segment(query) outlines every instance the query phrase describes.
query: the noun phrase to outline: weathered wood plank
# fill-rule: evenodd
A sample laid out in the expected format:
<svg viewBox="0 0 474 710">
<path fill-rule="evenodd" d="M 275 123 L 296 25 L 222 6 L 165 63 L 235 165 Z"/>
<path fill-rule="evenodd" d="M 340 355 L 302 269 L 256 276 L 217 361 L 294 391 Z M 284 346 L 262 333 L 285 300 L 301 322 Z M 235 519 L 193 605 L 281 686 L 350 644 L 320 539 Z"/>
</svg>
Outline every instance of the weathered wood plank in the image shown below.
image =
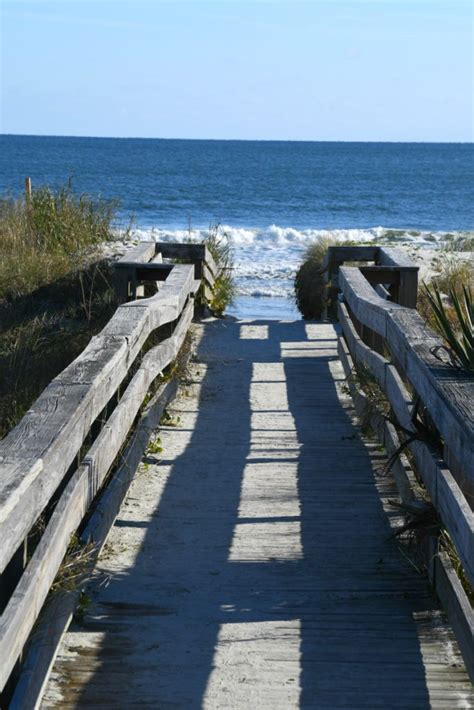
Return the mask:
<svg viewBox="0 0 474 710">
<path fill-rule="evenodd" d="M 214 276 L 210 269 L 209 269 L 205 263 L 203 263 L 203 277 L 204 277 L 211 288 L 214 286 L 215 280 Z"/>
<path fill-rule="evenodd" d="M 5 683 L 29 635 L 66 551 L 72 533 L 76 530 L 94 498 L 115 458 L 153 380 L 177 355 L 185 339 L 193 315 L 193 303 L 190 302 L 184 312 L 173 336 L 153 348 L 144 358 L 140 368 L 131 381 L 123 397 L 66 488 L 58 503 L 48 526 L 0 620 L 0 649 L 3 662 L 0 672 L 0 688 Z"/>
<path fill-rule="evenodd" d="M 375 286 L 375 290 L 378 295 L 385 300 L 390 300 L 390 293 L 382 284 L 378 284 Z"/>
<path fill-rule="evenodd" d="M 338 355 L 341 361 L 357 414 L 361 419 L 365 418 L 370 410 L 367 396 L 356 385 L 352 377 L 355 371 L 354 364 L 345 337 L 341 335 L 338 339 Z M 392 471 L 402 503 L 412 504 L 416 499 L 414 492 L 415 484 L 415 477 L 404 454 L 400 454 L 392 467 Z M 397 451 L 401 443 L 393 425 L 376 412 L 370 412 L 370 424 L 389 455 Z"/>
<path fill-rule="evenodd" d="M 176 265 L 159 293 L 153 297 L 121 306 L 101 334 L 95 337 L 81 355 L 52 382 L 21 421 L 0 444 L 0 462 L 2 466 L 2 477 L 0 481 L 0 533 L 3 543 L 0 553 L 0 568 L 1 572 L 42 511 L 67 471 L 84 440 L 92 423 L 116 390 L 151 331 L 178 318 L 193 287 L 193 266 Z"/>
<path fill-rule="evenodd" d="M 459 554 L 464 568 L 473 584 L 474 536 L 474 514 L 464 499 L 460 490 L 451 474 L 441 462 L 436 462 L 428 447 L 419 441 L 410 447 L 415 455 L 418 468 L 441 518 L 449 532 Z M 446 610 L 470 677 L 474 682 L 474 619 L 472 607 L 446 554 L 435 552 L 429 554 L 428 564 L 432 569 L 431 578 L 437 593 Z M 407 461 L 403 455 L 398 458 L 392 470 L 402 502 L 413 504 L 417 500 L 414 494 L 415 479 Z M 367 409 L 366 398 L 350 379 L 354 367 L 349 349 L 341 335 L 338 341 L 338 353 L 344 369 L 359 416 L 364 415 Z M 385 434 L 382 440 L 389 454 L 398 449 L 400 442 L 394 426 L 385 421 Z M 374 426 L 374 414 L 370 424 Z"/>
<path fill-rule="evenodd" d="M 374 261 L 378 258 L 380 247 L 375 245 L 347 246 L 342 245 L 338 246 L 328 246 L 328 264 L 332 261 L 342 262 L 347 261 Z"/>
<path fill-rule="evenodd" d="M 138 263 L 145 263 L 150 261 L 156 254 L 156 246 L 155 242 L 142 241 L 136 246 L 130 250 L 116 262 L 115 261 L 114 267 L 125 268 L 136 265 Z"/>
<path fill-rule="evenodd" d="M 453 369 L 437 360 L 431 352 L 434 344 L 443 345 L 416 312 L 385 301 L 379 297 L 364 278 L 358 269 L 342 267 L 340 271 L 340 283 L 344 296 L 356 318 L 385 338 L 394 357 L 422 399 L 451 452 L 468 479 L 474 483 L 474 412 L 471 405 L 474 400 L 474 379 L 455 375 Z"/>
<path fill-rule="evenodd" d="M 142 417 L 140 424 L 124 452 L 123 462 L 101 499 L 93 519 L 88 525 L 85 533 L 87 541 L 102 545 L 106 538 L 106 533 L 113 523 L 119 511 L 121 503 L 145 451 L 152 433 L 158 425 L 161 417 L 166 406 L 176 395 L 178 385 L 176 380 L 171 380 L 163 385 L 151 401 L 150 405 Z"/>
<path fill-rule="evenodd" d="M 195 279 L 192 286 L 190 295 L 194 297 L 196 296 L 201 288 L 202 284 L 201 280 L 197 279 L 198 280 Z"/>
<path fill-rule="evenodd" d="M 474 514 L 467 502 L 460 487 L 450 472 L 425 443 L 416 440 L 410 447 L 417 463 L 418 470 L 443 522 L 452 538 L 467 574 L 474 585 Z M 411 421 L 413 402 L 395 368 L 386 361 L 382 369 L 381 356 L 371 351 L 359 338 L 351 322 L 344 304 L 339 304 L 339 315 L 343 331 L 354 359 L 367 366 L 388 398 L 399 423 L 406 429 L 413 431 L 414 427 Z"/>
<path fill-rule="evenodd" d="M 141 418 L 135 434 L 124 455 L 125 463 L 119 468 L 102 496 L 81 537 L 83 544 L 94 540 L 94 547 L 89 559 L 89 566 L 92 567 L 106 540 L 121 503 L 127 492 L 129 485 L 148 443 L 152 429 L 157 425 L 167 404 L 175 397 L 177 389 L 176 379 L 164 384 L 153 397 Z M 10 706 L 10 710 L 20 710 L 37 707 L 54 661 L 60 640 L 68 626 L 78 602 L 80 588 L 74 591 L 53 597 L 41 616 L 39 624 L 26 651 L 26 656 L 21 675 Z M 63 514 L 62 520 L 56 519 L 56 528 L 69 521 Z M 132 470 L 132 458 L 136 465 Z"/>
<path fill-rule="evenodd" d="M 182 346 L 192 320 L 194 305 L 191 300 L 184 310 L 179 322 L 172 336 L 150 350 L 144 357 L 139 370 L 133 377 L 122 398 L 98 437 L 82 462 L 89 467 L 94 479 L 100 478 L 102 472 L 106 472 L 114 460 L 152 383 L 161 372 L 176 358 L 179 351 Z"/>
<path fill-rule="evenodd" d="M 374 351 L 361 340 L 351 320 L 346 307 L 343 303 L 338 303 L 338 315 L 344 335 L 349 346 L 350 351 L 356 353 L 356 360 L 368 368 L 376 379 L 381 388 L 385 389 L 385 384 L 387 360 L 381 355 Z"/>
<path fill-rule="evenodd" d="M 472 682 L 474 683 L 474 616 L 472 607 L 446 554 L 440 550 L 435 559 L 435 585 L 436 591 L 447 613 L 465 662 L 466 668 Z"/>
<path fill-rule="evenodd" d="M 319 705 L 353 707 L 398 706 L 447 708 L 471 701 L 471 693 L 455 642 L 423 579 L 401 558 L 381 512 L 381 501 L 393 496 L 392 482 L 373 474 L 382 457 L 372 444 L 363 445 L 350 421 L 348 399 L 336 395 L 342 372 L 334 357 L 336 337 L 328 324 L 268 324 L 268 339 L 248 341 L 240 336 L 251 333 L 253 326 L 215 322 L 206 324 L 200 354 L 206 365 L 195 365 L 189 397 L 182 397 L 177 407 L 182 427 L 170 427 L 160 435 L 166 456 L 136 480 L 129 504 L 123 507 L 100 568 L 111 576 L 108 587 L 96 585 L 84 626 L 65 638 L 45 700 L 45 707 L 59 702 L 159 707 L 169 705 L 223 707 L 231 699 L 237 707 Z M 125 667 L 130 684 L 119 682 Z"/>
<path fill-rule="evenodd" d="M 167 258 L 174 259 L 172 258 L 188 259 L 191 261 L 196 259 L 203 260 L 206 258 L 206 248 L 204 244 L 158 242 L 156 244 L 157 251 L 158 251 L 162 254 L 163 258 Z"/>
<path fill-rule="evenodd" d="M 216 264 L 214 259 L 208 247 L 205 247 L 204 262 L 205 264 L 212 273 L 215 279 L 218 277 L 220 270 Z"/>
<path fill-rule="evenodd" d="M 407 269 L 418 272 L 419 268 L 413 262 L 409 256 L 402 250 L 395 247 L 380 246 L 378 251 L 377 258 L 377 263 L 381 265 L 392 266 Z"/>
</svg>

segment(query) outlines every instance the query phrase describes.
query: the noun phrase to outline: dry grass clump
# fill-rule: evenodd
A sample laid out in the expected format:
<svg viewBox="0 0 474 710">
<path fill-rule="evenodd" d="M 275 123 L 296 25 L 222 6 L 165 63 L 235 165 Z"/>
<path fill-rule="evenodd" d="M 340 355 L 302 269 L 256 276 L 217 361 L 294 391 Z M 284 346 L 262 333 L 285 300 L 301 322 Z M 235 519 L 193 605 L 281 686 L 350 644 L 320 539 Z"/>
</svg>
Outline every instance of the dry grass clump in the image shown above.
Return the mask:
<svg viewBox="0 0 474 710">
<path fill-rule="evenodd" d="M 0 201 L 0 371 L 0 437 L 4 436 L 21 418 L 41 392 L 84 348 L 92 336 L 100 330 L 113 313 L 117 304 L 112 286 L 111 267 L 99 257 L 100 245 L 112 238 L 113 204 L 102 202 L 95 202 L 86 196 L 75 197 L 69 186 L 54 193 L 46 187 L 33 191 L 30 197 Z"/>
<path fill-rule="evenodd" d="M 86 195 L 76 196 L 68 185 L 55 192 L 46 187 L 33 191 L 30 197 L 15 199 L 4 199 L 0 201 L 0 298 L 11 299 L 31 292 L 37 288 L 79 269 L 92 258 L 100 245 L 112 238 L 112 224 L 115 214 L 115 204 L 103 201 L 94 201 Z"/>
<path fill-rule="evenodd" d="M 74 273 L 13 300 L 0 302 L 0 393 L 0 438 L 4 436 L 20 419 L 46 386 L 85 348 L 91 337 L 102 329 L 117 307 L 116 295 L 111 285 L 111 267 L 105 262 L 96 262 L 79 273 Z"/>
<path fill-rule="evenodd" d="M 327 305 L 328 291 L 325 275 L 321 268 L 329 246 L 333 246 L 337 243 L 329 238 L 325 238 L 308 246 L 303 256 L 303 261 L 296 274 L 294 282 L 294 292 L 296 305 L 305 320 L 312 319 L 320 319 Z"/>
</svg>

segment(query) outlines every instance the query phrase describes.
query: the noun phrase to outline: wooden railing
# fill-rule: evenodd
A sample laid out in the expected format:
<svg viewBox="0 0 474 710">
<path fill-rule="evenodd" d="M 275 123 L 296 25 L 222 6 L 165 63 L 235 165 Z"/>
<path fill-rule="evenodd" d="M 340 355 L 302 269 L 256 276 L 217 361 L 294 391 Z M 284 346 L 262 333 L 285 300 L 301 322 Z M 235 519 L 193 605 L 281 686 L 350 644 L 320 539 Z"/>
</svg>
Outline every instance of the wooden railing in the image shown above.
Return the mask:
<svg viewBox="0 0 474 710">
<path fill-rule="evenodd" d="M 339 340 L 339 352 L 356 404 L 365 415 L 369 414 L 372 425 L 389 454 L 393 454 L 411 433 L 415 438 L 408 446 L 416 466 L 416 471 L 453 543 L 468 582 L 474 587 L 474 378 L 438 358 L 442 341 L 426 324 L 415 309 L 417 270 L 398 250 L 379 247 L 331 247 L 327 263 L 332 292 L 342 330 Z M 437 540 L 432 540 L 427 562 L 431 580 L 447 612 L 470 674 L 474 680 L 474 620 L 472 606 L 456 572 Z M 372 411 L 365 396 L 354 382 L 354 375 L 363 366 L 376 381 L 389 403 L 392 421 Z M 416 480 L 406 455 L 397 456 L 394 473 L 403 502 L 424 504 L 416 495 Z M 373 266 L 344 266 L 343 262 L 373 260 Z M 424 413 L 420 427 L 420 412 Z"/>
<path fill-rule="evenodd" d="M 175 359 L 185 340 L 194 312 L 194 297 L 201 288 L 210 299 L 218 270 L 208 250 L 201 245 L 166 245 L 143 243 L 117 264 L 117 282 L 122 300 L 139 293 L 140 281 L 158 280 L 157 293 L 151 297 L 123 303 L 101 333 L 93 338 L 80 356 L 50 383 L 19 423 L 0 443 L 0 573 L 2 614 L 0 621 L 0 688 L 4 690 L 24 649 L 69 547 L 72 536 L 79 530 L 81 543 L 88 546 L 89 557 L 96 556 L 113 522 L 130 480 L 166 405 L 176 392 L 176 383 L 169 379 L 163 381 L 146 407 L 142 406 L 152 384 Z M 35 682 L 21 680 L 21 702 L 17 690 L 11 707 L 30 706 L 48 669 L 46 645 L 52 654 L 78 600 L 69 594 L 65 612 L 50 614 L 45 644 L 33 660 L 26 658 Z M 154 264 L 157 254 L 182 260 L 193 260 L 192 264 Z M 157 344 L 143 352 L 152 333 Z M 107 483 L 99 505 L 96 497 Z M 63 627 L 58 627 L 58 613 Z"/>
<path fill-rule="evenodd" d="M 171 263 L 165 263 L 163 259 L 180 259 L 194 264 L 194 278 L 200 282 L 207 300 L 212 300 L 212 289 L 218 274 L 218 269 L 208 247 L 203 244 L 187 244 L 160 242 L 141 242 L 124 256 L 115 264 L 116 270 L 116 288 L 119 298 L 125 301 L 143 296 L 146 282 L 154 282 L 158 288 L 160 282 L 166 279 L 172 267 Z"/>
</svg>

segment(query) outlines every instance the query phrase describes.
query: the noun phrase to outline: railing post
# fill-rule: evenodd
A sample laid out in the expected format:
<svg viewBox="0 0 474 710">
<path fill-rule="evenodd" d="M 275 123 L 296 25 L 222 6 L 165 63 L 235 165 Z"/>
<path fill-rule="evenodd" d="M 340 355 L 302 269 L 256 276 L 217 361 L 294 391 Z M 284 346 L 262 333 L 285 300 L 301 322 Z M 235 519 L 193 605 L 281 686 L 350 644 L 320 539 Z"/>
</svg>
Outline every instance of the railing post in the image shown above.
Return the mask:
<svg viewBox="0 0 474 710">
<path fill-rule="evenodd" d="M 417 304 L 418 278 L 418 271 L 414 269 L 409 271 L 401 269 L 400 272 L 400 279 L 398 301 L 400 305 L 410 308 L 415 309 Z"/>
</svg>

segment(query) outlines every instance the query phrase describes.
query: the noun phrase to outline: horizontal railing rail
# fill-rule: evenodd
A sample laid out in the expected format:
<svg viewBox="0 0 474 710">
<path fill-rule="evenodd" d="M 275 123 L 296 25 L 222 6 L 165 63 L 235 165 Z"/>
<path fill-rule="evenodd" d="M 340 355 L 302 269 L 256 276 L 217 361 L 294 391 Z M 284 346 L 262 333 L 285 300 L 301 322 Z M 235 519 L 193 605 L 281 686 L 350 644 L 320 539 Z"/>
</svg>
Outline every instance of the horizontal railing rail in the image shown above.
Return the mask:
<svg viewBox="0 0 474 710">
<path fill-rule="evenodd" d="M 437 353 L 443 344 L 441 338 L 429 328 L 414 308 L 417 267 L 407 262 L 407 257 L 396 250 L 379 247 L 340 247 L 331 247 L 326 267 L 332 275 L 332 294 L 337 289 L 337 312 L 342 331 L 339 341 L 339 354 L 349 380 L 361 366 L 374 378 L 390 405 L 390 420 L 372 415 L 372 423 L 389 454 L 396 452 L 405 439 L 414 438 L 407 446 L 416 465 L 416 471 L 453 543 L 468 582 L 474 587 L 474 378 L 438 358 Z M 428 565 L 433 572 L 432 581 L 448 613 L 470 674 L 474 678 L 473 614 L 471 605 L 458 576 L 444 553 L 434 548 L 433 558 Z M 416 498 L 407 476 L 408 460 L 402 455 L 403 463 L 397 462 L 400 477 L 395 476 L 402 496 L 407 501 Z M 421 435 L 414 416 L 424 410 L 429 436 Z M 350 389 L 368 411 L 367 403 L 352 382 Z M 342 265 L 349 261 L 358 261 L 358 267 Z M 378 263 L 362 264 L 365 260 Z"/>
<path fill-rule="evenodd" d="M 205 297 L 210 301 L 212 297 L 212 290 L 219 275 L 219 270 L 209 249 L 205 244 L 156 242 L 141 242 L 136 247 L 129 251 L 115 264 L 116 280 L 116 288 L 119 296 L 122 300 L 135 299 L 143 292 L 143 281 L 152 281 L 159 282 L 165 279 L 171 264 L 164 263 L 163 259 L 179 259 L 194 263 L 194 278 L 203 289 Z"/>
<path fill-rule="evenodd" d="M 83 522 L 105 483 L 110 484 L 110 473 L 119 462 L 120 478 L 124 479 L 128 465 L 137 467 L 152 431 L 143 422 L 138 446 L 123 448 L 134 428 L 151 386 L 176 358 L 186 338 L 194 313 L 195 296 L 204 284 L 210 297 L 218 270 L 208 249 L 200 245 L 159 245 L 142 243 L 120 261 L 118 284 L 124 284 L 123 269 L 133 275 L 159 253 L 168 258 L 191 259 L 193 263 L 157 264 L 165 275 L 154 296 L 123 303 L 105 327 L 73 362 L 51 382 L 19 423 L 0 443 L 0 574 L 2 614 L 0 620 L 0 688 L 4 689 L 36 623 L 74 534 Z M 164 381 L 158 396 L 158 409 L 163 410 L 174 389 Z M 155 332 L 158 342 L 145 352 L 144 347 Z M 111 526 L 115 515 L 104 515 Z M 95 533 L 90 533 L 91 543 L 95 542 Z M 147 415 L 146 422 L 152 422 L 152 415 Z"/>
</svg>

